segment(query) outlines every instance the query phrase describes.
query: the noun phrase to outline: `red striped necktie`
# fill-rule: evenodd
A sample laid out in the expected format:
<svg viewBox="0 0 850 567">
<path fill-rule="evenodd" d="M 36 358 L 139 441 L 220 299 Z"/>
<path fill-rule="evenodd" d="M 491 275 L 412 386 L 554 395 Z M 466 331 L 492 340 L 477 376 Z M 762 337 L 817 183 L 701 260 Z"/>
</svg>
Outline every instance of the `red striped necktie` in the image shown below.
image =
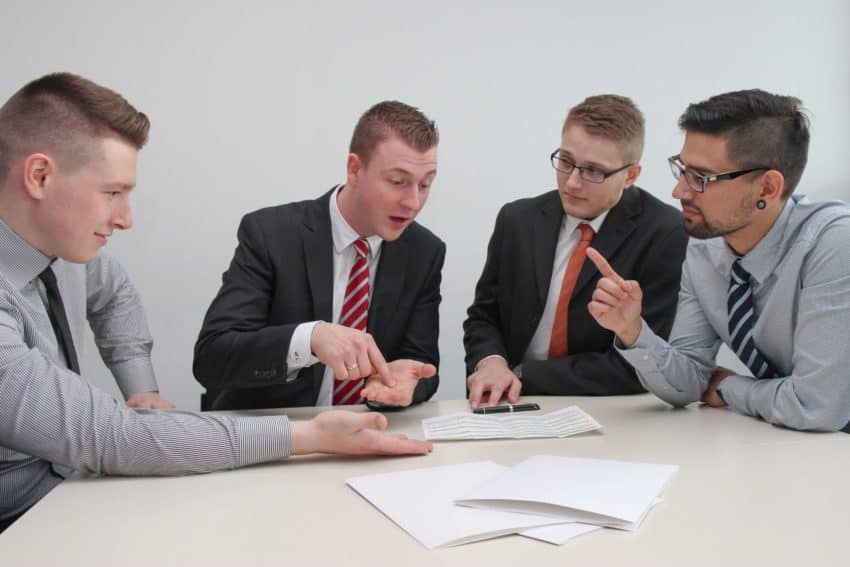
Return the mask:
<svg viewBox="0 0 850 567">
<path fill-rule="evenodd" d="M 366 331 L 369 305 L 370 284 L 369 279 L 369 245 L 365 238 L 360 238 L 353 243 L 357 256 L 350 272 L 341 311 L 340 324 L 361 331 Z M 361 402 L 360 392 L 364 384 L 364 380 L 341 380 L 334 378 L 333 405 L 355 404 Z"/>
</svg>

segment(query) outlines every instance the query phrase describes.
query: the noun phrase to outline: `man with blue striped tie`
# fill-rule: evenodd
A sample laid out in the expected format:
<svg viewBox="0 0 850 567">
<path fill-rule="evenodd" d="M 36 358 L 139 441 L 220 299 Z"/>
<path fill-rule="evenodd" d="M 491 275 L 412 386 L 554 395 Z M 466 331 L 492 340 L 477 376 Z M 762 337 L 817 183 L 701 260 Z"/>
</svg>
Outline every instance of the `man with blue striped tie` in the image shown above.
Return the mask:
<svg viewBox="0 0 850 567">
<path fill-rule="evenodd" d="M 678 122 L 686 135 L 681 153 L 668 159 L 677 183 L 672 195 L 681 201 L 686 231 L 692 236 L 683 267 L 677 312 L 669 342 L 657 337 L 641 318 L 642 291 L 636 281 L 625 281 L 593 249 L 587 252 L 603 274 L 588 308 L 600 324 L 614 332 L 619 353 L 635 367 L 642 383 L 656 395 L 677 407 L 698 400 L 715 407 L 724 407 L 794 429 L 850 432 L 850 357 L 846 336 L 850 315 L 850 207 L 840 201 L 814 202 L 793 194 L 806 165 L 809 140 L 808 120 L 798 99 L 755 90 L 725 93 L 689 106 Z M 743 376 L 716 365 L 716 356 L 722 342 L 729 346 L 752 373 Z"/>
</svg>

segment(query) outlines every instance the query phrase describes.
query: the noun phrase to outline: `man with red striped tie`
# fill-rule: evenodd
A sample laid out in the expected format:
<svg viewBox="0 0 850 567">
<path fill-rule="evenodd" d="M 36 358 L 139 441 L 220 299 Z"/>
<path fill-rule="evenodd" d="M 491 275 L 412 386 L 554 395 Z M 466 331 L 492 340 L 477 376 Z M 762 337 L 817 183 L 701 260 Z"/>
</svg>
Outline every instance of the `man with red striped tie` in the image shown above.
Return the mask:
<svg viewBox="0 0 850 567">
<path fill-rule="evenodd" d="M 239 244 L 219 292 L 209 308 L 195 348 L 194 374 L 207 389 L 204 409 L 236 409 L 273 407 L 349 405 L 366 401 L 398 408 L 428 400 L 437 389 L 438 329 L 441 271 L 445 254 L 445 243 L 414 220 L 426 201 L 437 170 L 437 126 L 417 109 L 397 101 L 384 101 L 370 108 L 359 120 L 351 140 L 345 184 L 337 185 L 318 199 L 261 209 L 244 216 L 238 232 Z"/>
</svg>

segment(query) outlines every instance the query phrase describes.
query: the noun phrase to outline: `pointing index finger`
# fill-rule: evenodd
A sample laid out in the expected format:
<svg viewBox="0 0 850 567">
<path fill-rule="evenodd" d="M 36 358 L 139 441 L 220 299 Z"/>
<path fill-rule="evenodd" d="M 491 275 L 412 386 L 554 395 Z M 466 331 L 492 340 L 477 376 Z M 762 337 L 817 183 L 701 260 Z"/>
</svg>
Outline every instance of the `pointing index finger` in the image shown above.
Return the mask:
<svg viewBox="0 0 850 567">
<path fill-rule="evenodd" d="M 587 248 L 587 256 L 594 264 L 602 275 L 616 280 L 618 284 L 622 285 L 624 283 L 624 279 L 615 271 L 604 257 L 597 251 L 593 248 Z"/>
</svg>

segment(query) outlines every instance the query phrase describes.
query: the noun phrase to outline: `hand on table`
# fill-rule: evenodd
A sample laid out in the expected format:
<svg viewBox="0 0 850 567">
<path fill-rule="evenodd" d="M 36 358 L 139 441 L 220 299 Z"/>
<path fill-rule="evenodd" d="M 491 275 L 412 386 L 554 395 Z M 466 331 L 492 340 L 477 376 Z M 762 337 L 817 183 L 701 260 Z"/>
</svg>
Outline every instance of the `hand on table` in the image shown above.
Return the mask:
<svg viewBox="0 0 850 567">
<path fill-rule="evenodd" d="M 640 334 L 641 324 L 642 291 L 638 282 L 634 280 L 625 280 L 616 272 L 599 252 L 592 248 L 588 248 L 587 256 L 596 266 L 602 276 L 599 280 L 588 307 L 589 311 L 600 326 L 615 333 L 618 338 L 627 348 L 632 346 Z"/>
<path fill-rule="evenodd" d="M 360 413 L 332 410 L 320 413 L 310 421 L 292 422 L 292 454 L 323 453 L 353 455 L 421 455 L 429 453 L 432 449 L 432 443 L 427 441 L 412 440 L 401 434 L 388 434 L 383 432 L 387 426 L 387 418 L 380 413 Z"/>
<path fill-rule="evenodd" d="M 516 403 L 519 398 L 522 384 L 516 375 L 512 372 L 504 358 L 496 355 L 479 363 L 477 369 L 467 378 L 470 406 L 474 409 L 478 408 L 483 398 L 488 395 L 487 405 L 492 406 L 498 404 L 505 393 L 509 403 Z"/>
<path fill-rule="evenodd" d="M 126 404 L 128 407 L 140 409 L 161 409 L 168 410 L 176 408 L 170 401 L 160 396 L 159 392 L 155 391 L 147 392 L 135 394 L 126 400 Z"/>
<path fill-rule="evenodd" d="M 377 376 L 372 376 L 367 379 L 364 387 L 361 391 L 361 397 L 371 401 L 396 406 L 409 406 L 412 402 L 414 391 L 420 379 L 427 379 L 436 375 L 437 369 L 434 365 L 418 361 L 406 359 L 400 359 L 388 363 L 389 374 L 395 384 L 389 387 L 382 378 Z"/>
<path fill-rule="evenodd" d="M 336 378 L 342 380 L 357 380 L 374 375 L 378 376 L 388 386 L 394 386 L 394 381 L 384 358 L 371 335 L 364 332 L 337 324 L 318 322 L 313 329 L 311 337 L 311 350 L 320 361 L 333 370 Z"/>
<path fill-rule="evenodd" d="M 733 371 L 723 367 L 717 367 L 711 377 L 707 388 L 700 398 L 702 402 L 712 407 L 725 407 L 727 404 L 720 396 L 717 391 L 718 385 L 728 376 L 735 374 Z"/>
</svg>

